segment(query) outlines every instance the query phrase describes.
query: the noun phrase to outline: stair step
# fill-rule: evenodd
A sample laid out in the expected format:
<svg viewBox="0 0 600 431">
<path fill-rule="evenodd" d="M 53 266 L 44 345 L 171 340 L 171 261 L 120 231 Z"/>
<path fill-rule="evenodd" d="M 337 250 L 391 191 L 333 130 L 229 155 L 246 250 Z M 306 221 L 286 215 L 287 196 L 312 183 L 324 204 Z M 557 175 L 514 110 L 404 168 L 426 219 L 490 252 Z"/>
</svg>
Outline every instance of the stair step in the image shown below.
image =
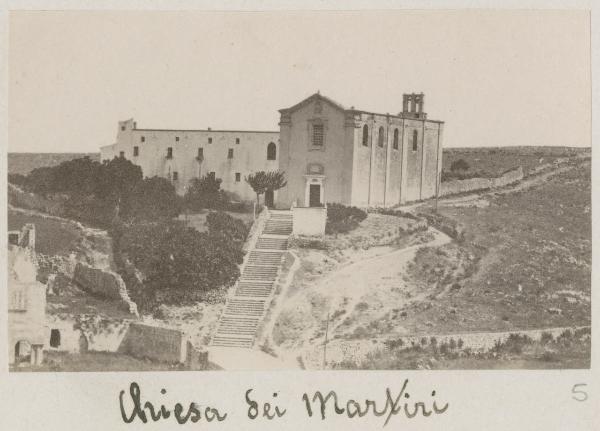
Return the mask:
<svg viewBox="0 0 600 431">
<path fill-rule="evenodd" d="M 235 292 L 236 296 L 247 297 L 266 297 L 270 296 L 271 292 L 271 289 L 259 290 L 255 290 L 239 289 Z"/>
<path fill-rule="evenodd" d="M 256 249 L 266 249 L 283 250 L 287 250 L 288 239 L 268 238 L 263 237 L 259 237 L 259 238 L 256 244 Z"/>
<path fill-rule="evenodd" d="M 247 296 L 268 297 L 271 293 L 273 288 L 274 282 L 262 283 L 248 281 L 239 281 L 235 292 L 235 296 Z"/>
<path fill-rule="evenodd" d="M 254 341 L 253 337 L 244 338 L 236 337 L 228 337 L 214 336 L 211 343 L 213 346 L 230 347 L 251 347 Z"/>
</svg>

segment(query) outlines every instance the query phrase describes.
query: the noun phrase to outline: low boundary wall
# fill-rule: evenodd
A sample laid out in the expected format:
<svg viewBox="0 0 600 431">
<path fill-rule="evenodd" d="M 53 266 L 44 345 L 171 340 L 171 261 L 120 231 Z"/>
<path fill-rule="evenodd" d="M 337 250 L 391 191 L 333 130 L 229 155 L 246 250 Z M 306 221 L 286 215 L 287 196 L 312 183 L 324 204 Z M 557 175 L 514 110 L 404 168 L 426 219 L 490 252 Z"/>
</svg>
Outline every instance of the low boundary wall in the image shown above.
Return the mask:
<svg viewBox="0 0 600 431">
<path fill-rule="evenodd" d="M 327 218 L 327 207 L 292 207 L 291 209 L 293 217 L 293 235 L 312 236 L 323 236 L 325 233 L 325 229 Z"/>
<path fill-rule="evenodd" d="M 440 189 L 440 196 L 445 196 L 463 193 L 480 190 L 490 189 L 502 187 L 515 183 L 522 180 L 524 176 L 522 167 L 521 166 L 508 171 L 499 177 L 493 178 L 474 178 L 462 180 L 455 180 L 442 182 Z"/>
</svg>

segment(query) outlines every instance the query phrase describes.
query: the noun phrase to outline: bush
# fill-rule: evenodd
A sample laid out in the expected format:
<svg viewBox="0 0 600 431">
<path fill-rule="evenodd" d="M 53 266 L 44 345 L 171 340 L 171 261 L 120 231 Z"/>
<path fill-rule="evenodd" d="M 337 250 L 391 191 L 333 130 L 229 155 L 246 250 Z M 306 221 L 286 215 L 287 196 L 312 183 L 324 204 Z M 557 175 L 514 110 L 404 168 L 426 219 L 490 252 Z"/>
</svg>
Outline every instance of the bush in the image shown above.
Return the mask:
<svg viewBox="0 0 600 431">
<path fill-rule="evenodd" d="M 346 233 L 356 228 L 367 216 L 366 212 L 356 207 L 346 206 L 340 204 L 334 203 L 332 204 L 328 204 L 327 211 L 326 233 L 330 234 L 335 233 Z"/>
<path fill-rule="evenodd" d="M 543 331 L 545 332 L 542 332 L 540 340 L 542 344 L 546 344 L 552 342 L 554 339 L 552 333 Z"/>
<path fill-rule="evenodd" d="M 155 221 L 177 217 L 181 211 L 182 207 L 182 200 L 177 194 L 175 188 L 171 182 L 164 178 L 155 176 L 151 178 L 146 178 L 137 184 L 122 205 L 120 216 L 125 220 L 130 219 L 140 221 Z"/>
<path fill-rule="evenodd" d="M 46 197 L 54 198 L 59 195 L 64 202 L 65 216 L 87 223 L 103 227 L 109 227 L 115 217 L 119 217 L 122 209 L 130 207 L 137 188 L 144 184 L 141 168 L 125 158 L 117 158 L 99 163 L 87 157 L 62 162 L 59 166 L 36 168 L 28 174 L 23 183 L 25 190 Z M 148 209 L 164 204 L 171 206 L 171 213 L 176 206 L 172 206 L 170 201 L 165 201 L 165 197 L 163 193 L 159 197 L 151 198 L 149 203 L 138 213 L 148 218 Z M 152 192 L 156 183 L 154 183 L 144 190 Z"/>
<path fill-rule="evenodd" d="M 210 231 L 201 233 L 194 229 L 185 226 L 181 221 L 171 221 L 116 226 L 112 233 L 119 238 L 115 242 L 123 261 L 126 257 L 143 275 L 142 283 L 135 285 L 130 294 L 141 310 L 151 311 L 161 304 L 183 304 L 202 300 L 208 291 L 233 285 L 239 276 L 239 265 L 243 260 L 243 242 L 248 232 L 243 222 L 236 220 L 224 213 L 211 213 L 207 219 Z"/>
<path fill-rule="evenodd" d="M 217 212 L 210 212 L 207 216 L 206 221 L 208 228 L 209 235 L 212 237 L 224 236 L 228 239 L 239 244 L 243 245 L 243 244 L 247 237 L 249 230 L 242 220 L 233 217 L 221 211 Z"/>
<path fill-rule="evenodd" d="M 452 172 L 458 171 L 466 171 L 470 169 L 469 165 L 463 158 L 453 161 L 450 168 Z"/>
<path fill-rule="evenodd" d="M 200 178 L 192 178 L 188 188 L 184 196 L 184 203 L 186 208 L 194 211 L 198 211 L 204 209 L 223 209 L 227 206 L 228 200 L 224 192 L 220 187 L 222 180 L 217 178 L 213 175 L 209 174 Z"/>
<path fill-rule="evenodd" d="M 14 174 L 9 173 L 8 176 L 8 182 L 12 184 L 20 186 L 24 186 L 26 184 L 27 178 L 26 176 L 18 173 L 12 173 Z"/>
</svg>

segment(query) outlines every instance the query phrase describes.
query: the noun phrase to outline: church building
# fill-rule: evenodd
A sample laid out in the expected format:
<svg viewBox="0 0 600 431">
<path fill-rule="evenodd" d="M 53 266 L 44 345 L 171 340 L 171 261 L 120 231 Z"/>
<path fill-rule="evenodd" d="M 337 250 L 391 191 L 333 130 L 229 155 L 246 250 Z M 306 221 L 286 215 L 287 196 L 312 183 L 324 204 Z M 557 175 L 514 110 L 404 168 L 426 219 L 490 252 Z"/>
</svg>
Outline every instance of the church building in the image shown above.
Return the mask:
<svg viewBox="0 0 600 431">
<path fill-rule="evenodd" d="M 407 202 L 435 197 L 439 192 L 442 162 L 443 121 L 429 120 L 424 110 L 424 95 L 420 93 L 404 94 L 402 104 L 402 110 L 396 114 L 382 114 L 344 107 L 323 95 L 316 93 L 290 108 L 280 110 L 280 131 L 191 130 L 138 129 L 133 119 L 118 123 L 117 143 L 101 148 L 101 158 L 125 157 L 142 167 L 144 176 L 161 176 L 169 179 L 182 195 L 192 178 L 210 174 L 222 179 L 221 187 L 235 200 L 246 201 L 254 199 L 255 194 L 244 180 L 244 176 L 257 171 L 283 170 L 286 176 L 287 186 L 277 191 L 265 193 L 265 204 L 279 208 L 323 206 L 327 203 L 339 203 L 361 207 L 391 207 Z"/>
</svg>

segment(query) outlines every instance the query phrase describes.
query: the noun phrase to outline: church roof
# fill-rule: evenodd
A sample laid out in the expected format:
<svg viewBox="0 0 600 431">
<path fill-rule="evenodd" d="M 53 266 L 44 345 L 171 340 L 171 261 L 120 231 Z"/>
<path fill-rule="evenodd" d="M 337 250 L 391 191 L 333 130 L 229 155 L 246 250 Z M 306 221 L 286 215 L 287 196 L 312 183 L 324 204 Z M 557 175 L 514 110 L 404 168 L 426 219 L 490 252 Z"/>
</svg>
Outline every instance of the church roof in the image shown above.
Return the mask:
<svg viewBox="0 0 600 431">
<path fill-rule="evenodd" d="M 410 117 L 406 117 L 402 112 L 395 115 L 387 113 L 379 113 L 357 109 L 352 106 L 350 109 L 346 108 L 341 104 L 328 97 L 324 96 L 317 92 L 306 98 L 300 102 L 288 108 L 281 109 L 278 111 L 282 114 L 287 114 L 296 110 L 316 100 L 320 100 L 330 104 L 330 105 L 343 112 L 356 113 L 397 118 L 404 119 L 406 118 L 411 119 L 415 119 Z M 443 121 L 429 119 L 425 119 L 424 121 L 443 124 Z"/>
<path fill-rule="evenodd" d="M 279 112 L 281 113 L 285 113 L 294 111 L 310 103 L 314 100 L 319 100 L 324 101 L 328 103 L 337 109 L 342 111 L 346 111 L 345 107 L 332 99 L 322 95 L 318 91 L 295 105 L 289 108 L 280 109 Z"/>
</svg>

